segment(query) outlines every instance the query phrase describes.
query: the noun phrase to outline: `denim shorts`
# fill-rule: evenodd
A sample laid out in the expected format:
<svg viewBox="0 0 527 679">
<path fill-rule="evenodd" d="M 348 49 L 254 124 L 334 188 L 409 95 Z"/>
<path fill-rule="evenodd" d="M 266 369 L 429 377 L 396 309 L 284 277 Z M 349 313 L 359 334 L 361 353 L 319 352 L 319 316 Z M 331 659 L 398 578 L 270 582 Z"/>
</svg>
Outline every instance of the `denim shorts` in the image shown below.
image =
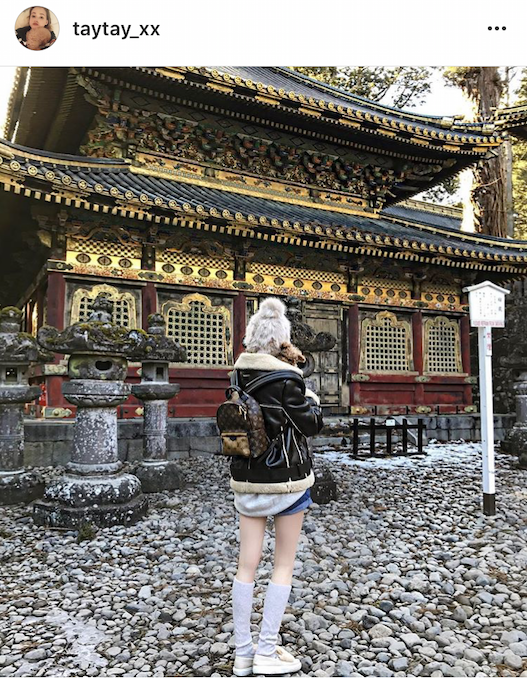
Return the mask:
<svg viewBox="0 0 527 679">
<path fill-rule="evenodd" d="M 283 516 L 293 514 L 308 508 L 313 502 L 311 496 L 309 487 L 304 494 L 293 504 L 289 507 L 281 512 L 274 516 Z"/>
</svg>

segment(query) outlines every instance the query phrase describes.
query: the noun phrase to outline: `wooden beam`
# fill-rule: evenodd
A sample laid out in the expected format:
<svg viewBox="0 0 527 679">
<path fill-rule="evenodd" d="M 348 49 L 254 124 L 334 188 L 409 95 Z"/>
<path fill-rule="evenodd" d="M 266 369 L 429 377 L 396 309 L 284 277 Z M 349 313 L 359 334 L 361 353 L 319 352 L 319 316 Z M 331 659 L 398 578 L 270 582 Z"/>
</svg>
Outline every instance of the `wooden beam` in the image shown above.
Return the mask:
<svg viewBox="0 0 527 679">
<path fill-rule="evenodd" d="M 350 374 L 358 373 L 359 371 L 360 332 L 359 311 L 358 305 L 351 305 L 348 310 L 348 362 Z M 350 404 L 351 406 L 360 404 L 360 383 L 356 382 L 350 382 Z"/>
<path fill-rule="evenodd" d="M 234 299 L 233 304 L 233 345 L 234 361 L 244 350 L 242 342 L 245 335 L 246 325 L 246 298 L 243 293 L 239 293 Z"/>
</svg>

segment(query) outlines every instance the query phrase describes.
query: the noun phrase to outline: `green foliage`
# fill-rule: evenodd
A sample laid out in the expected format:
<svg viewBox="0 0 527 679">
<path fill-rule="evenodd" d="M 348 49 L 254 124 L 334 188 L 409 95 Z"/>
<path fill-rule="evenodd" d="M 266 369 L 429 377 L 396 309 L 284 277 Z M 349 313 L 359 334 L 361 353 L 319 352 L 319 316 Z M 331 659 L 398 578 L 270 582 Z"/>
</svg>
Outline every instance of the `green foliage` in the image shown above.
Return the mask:
<svg viewBox="0 0 527 679">
<path fill-rule="evenodd" d="M 513 192 L 514 210 L 515 214 L 514 237 L 523 240 L 527 240 L 527 142 L 523 140 L 514 140 L 513 145 L 513 168 L 512 172 Z"/>
<path fill-rule="evenodd" d="M 455 175 L 444 180 L 442 182 L 422 193 L 419 198 L 424 201 L 435 203 L 445 204 L 456 207 L 462 207 L 462 203 L 456 194 L 460 187 L 459 175 Z"/>
<path fill-rule="evenodd" d="M 434 67 L 342 67 L 328 66 L 326 67 L 292 67 L 296 71 L 330 85 L 344 89 L 354 94 L 376 102 L 383 100 L 385 104 L 399 108 L 418 106 L 423 103 L 431 89 L 431 79 Z"/>
<path fill-rule="evenodd" d="M 513 197 L 515 218 L 514 231 L 514 237 L 520 239 L 527 240 L 527 141 L 521 139 L 513 138 L 512 144 L 513 156 L 512 181 L 513 185 Z M 522 71 L 522 78 L 520 86 L 518 90 L 518 100 L 516 104 L 527 104 L 527 68 Z"/>
<path fill-rule="evenodd" d="M 90 522 L 83 522 L 78 531 L 76 540 L 79 545 L 83 541 L 90 541 L 94 539 L 97 535 L 97 531 L 94 525 Z"/>
</svg>

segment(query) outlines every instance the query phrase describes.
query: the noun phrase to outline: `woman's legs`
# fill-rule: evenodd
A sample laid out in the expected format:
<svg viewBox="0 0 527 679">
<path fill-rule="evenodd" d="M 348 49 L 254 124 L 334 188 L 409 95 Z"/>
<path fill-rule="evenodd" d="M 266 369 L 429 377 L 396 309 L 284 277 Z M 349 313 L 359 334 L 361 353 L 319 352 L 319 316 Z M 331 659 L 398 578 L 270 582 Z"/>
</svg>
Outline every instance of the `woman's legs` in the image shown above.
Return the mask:
<svg viewBox="0 0 527 679">
<path fill-rule="evenodd" d="M 232 595 L 234 629 L 236 649 L 236 655 L 240 657 L 250 657 L 254 654 L 250 626 L 250 620 L 252 608 L 255 573 L 261 557 L 263 540 L 265 533 L 266 517 L 250 517 L 240 514 L 239 518 L 240 526 L 240 552 L 237 572 L 233 582 Z"/>
<path fill-rule="evenodd" d="M 275 547 L 274 564 L 272 580 L 275 584 L 287 585 L 291 584 L 294 565 L 298 542 L 304 518 L 304 510 L 292 514 L 283 516 L 276 516 L 274 520 L 275 526 Z"/>
<path fill-rule="evenodd" d="M 263 541 L 265 534 L 267 517 L 251 517 L 239 514 L 240 538 L 240 552 L 236 577 L 239 581 L 246 582 L 253 582 L 257 568 L 261 558 Z"/>
<path fill-rule="evenodd" d="M 267 590 L 264 605 L 262 622 L 257 651 L 257 655 L 271 656 L 275 653 L 279 630 L 284 612 L 290 595 L 293 570 L 298 541 L 303 521 L 304 510 L 293 514 L 282 516 L 275 516 L 275 550 L 273 575 Z"/>
</svg>

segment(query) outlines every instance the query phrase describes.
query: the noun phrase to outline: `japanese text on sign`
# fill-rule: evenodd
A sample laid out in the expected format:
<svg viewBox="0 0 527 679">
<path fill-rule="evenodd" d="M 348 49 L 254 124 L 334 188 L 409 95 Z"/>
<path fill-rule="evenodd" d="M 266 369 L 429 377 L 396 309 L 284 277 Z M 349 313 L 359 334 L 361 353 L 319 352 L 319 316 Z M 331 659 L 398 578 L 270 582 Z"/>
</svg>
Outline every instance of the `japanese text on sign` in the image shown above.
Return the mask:
<svg viewBox="0 0 527 679">
<path fill-rule="evenodd" d="M 503 293 L 490 287 L 478 290 L 474 290 L 470 292 L 470 322 L 473 327 L 505 327 L 505 297 Z"/>
</svg>

